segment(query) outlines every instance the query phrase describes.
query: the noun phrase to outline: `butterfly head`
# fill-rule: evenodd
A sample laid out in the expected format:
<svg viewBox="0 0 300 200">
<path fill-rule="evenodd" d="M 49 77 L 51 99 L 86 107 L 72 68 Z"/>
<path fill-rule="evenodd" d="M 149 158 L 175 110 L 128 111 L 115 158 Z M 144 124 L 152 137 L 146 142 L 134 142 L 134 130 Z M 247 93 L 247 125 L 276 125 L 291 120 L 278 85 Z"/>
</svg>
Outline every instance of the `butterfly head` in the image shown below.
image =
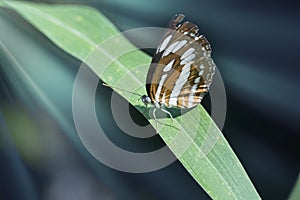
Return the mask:
<svg viewBox="0 0 300 200">
<path fill-rule="evenodd" d="M 141 99 L 144 104 L 147 105 L 152 103 L 150 97 L 146 95 L 142 95 L 144 96 L 141 96 Z"/>
</svg>

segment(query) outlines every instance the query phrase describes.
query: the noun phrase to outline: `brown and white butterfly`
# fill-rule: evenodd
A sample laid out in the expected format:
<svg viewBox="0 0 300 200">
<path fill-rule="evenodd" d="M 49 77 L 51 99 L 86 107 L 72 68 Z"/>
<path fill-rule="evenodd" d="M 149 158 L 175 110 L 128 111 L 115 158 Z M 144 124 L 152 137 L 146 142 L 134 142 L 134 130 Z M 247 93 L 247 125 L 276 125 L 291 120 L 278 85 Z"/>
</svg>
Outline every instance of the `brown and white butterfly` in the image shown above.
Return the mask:
<svg viewBox="0 0 300 200">
<path fill-rule="evenodd" d="M 168 114 L 172 119 L 172 115 L 163 107 L 192 108 L 199 104 L 206 93 L 207 93 L 212 82 L 213 75 L 216 67 L 211 57 L 211 48 L 209 43 L 205 37 L 197 31 L 200 31 L 196 25 L 187 21 L 183 21 L 184 15 L 179 14 L 174 17 L 169 26 L 169 30 L 165 35 L 156 52 L 153 58 L 147 74 L 146 85 L 147 94 L 141 97 L 142 101 L 146 106 L 150 104 L 154 105 L 153 115 L 156 120 L 155 113 L 156 109 L 159 109 Z"/>
</svg>

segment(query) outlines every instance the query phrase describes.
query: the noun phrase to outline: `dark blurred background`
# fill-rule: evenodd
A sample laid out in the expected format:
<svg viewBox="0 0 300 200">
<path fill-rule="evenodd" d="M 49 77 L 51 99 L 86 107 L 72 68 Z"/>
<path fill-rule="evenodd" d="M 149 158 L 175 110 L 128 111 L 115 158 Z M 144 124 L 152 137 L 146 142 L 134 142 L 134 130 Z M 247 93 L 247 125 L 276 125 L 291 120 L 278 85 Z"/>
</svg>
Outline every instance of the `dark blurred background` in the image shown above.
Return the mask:
<svg viewBox="0 0 300 200">
<path fill-rule="evenodd" d="M 189 20 L 196 23 L 211 43 L 213 50 L 212 56 L 222 75 L 225 84 L 228 104 L 226 123 L 223 132 L 228 141 L 242 163 L 256 188 L 263 199 L 287 199 L 299 172 L 300 156 L 299 146 L 300 136 L 300 90 L 299 33 L 300 7 L 293 1 L 247 1 L 229 0 L 225 1 L 205 0 L 167 0 L 163 1 L 127 0 L 107 0 L 105 1 L 65 1 L 64 3 L 74 3 L 90 5 L 103 13 L 121 30 L 148 26 L 165 27 L 175 13 L 184 13 Z M 90 155 L 81 144 L 74 128 L 71 109 L 71 100 L 73 81 L 81 62 L 62 51 L 32 26 L 11 10 L 0 8 L 0 46 L 0 199 L 43 199 L 47 200 L 92 199 L 210 199 L 178 161 L 161 170 L 144 174 L 129 174 L 111 169 L 101 164 Z M 162 146 L 163 142 L 157 136 L 151 141 L 145 142 L 135 139 L 122 140 L 122 133 L 114 123 L 110 108 L 111 89 L 100 86 L 102 91 L 97 94 L 99 120 L 109 132 L 116 133 L 111 139 L 123 146 L 143 146 L 147 149 Z M 131 107 L 133 117 L 143 124 L 148 123 Z M 42 1 L 52 3 L 56 1 Z"/>
</svg>

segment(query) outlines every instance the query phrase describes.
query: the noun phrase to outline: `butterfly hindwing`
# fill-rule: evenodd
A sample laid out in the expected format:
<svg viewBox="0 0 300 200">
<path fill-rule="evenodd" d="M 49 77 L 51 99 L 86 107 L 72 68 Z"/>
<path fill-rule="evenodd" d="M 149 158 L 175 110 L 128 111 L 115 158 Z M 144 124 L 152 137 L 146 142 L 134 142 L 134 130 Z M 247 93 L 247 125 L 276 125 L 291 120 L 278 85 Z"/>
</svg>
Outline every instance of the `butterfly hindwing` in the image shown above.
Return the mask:
<svg viewBox="0 0 300 200">
<path fill-rule="evenodd" d="M 192 64 L 189 76 L 186 82 L 185 82 L 178 95 L 174 96 L 170 96 L 169 104 L 166 106 L 173 106 L 185 108 L 190 108 L 195 106 L 200 103 L 203 97 L 208 91 L 210 85 L 212 81 L 212 77 L 215 67 L 215 65 L 211 59 L 204 57 L 202 59 L 197 62 L 196 61 L 194 66 Z"/>
</svg>

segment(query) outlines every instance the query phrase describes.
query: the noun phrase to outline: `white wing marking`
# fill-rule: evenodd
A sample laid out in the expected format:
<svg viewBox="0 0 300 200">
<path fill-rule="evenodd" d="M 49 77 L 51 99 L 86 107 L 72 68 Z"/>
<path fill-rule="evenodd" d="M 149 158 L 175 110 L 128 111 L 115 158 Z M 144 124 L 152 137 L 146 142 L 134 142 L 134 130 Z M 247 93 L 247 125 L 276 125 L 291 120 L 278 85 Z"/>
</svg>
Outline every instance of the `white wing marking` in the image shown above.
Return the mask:
<svg viewBox="0 0 300 200">
<path fill-rule="evenodd" d="M 201 76 L 197 77 L 194 81 L 195 84 L 198 84 L 200 81 L 201 77 L 199 77 Z"/>
<path fill-rule="evenodd" d="M 170 71 L 175 61 L 175 59 L 174 59 L 166 65 L 163 69 L 163 72 L 166 72 Z"/>
<path fill-rule="evenodd" d="M 191 61 L 195 58 L 195 54 L 192 54 L 190 55 L 184 59 L 180 62 L 180 65 L 183 65 L 190 62 Z"/>
<path fill-rule="evenodd" d="M 172 51 L 175 46 L 180 42 L 178 41 L 174 43 L 169 46 L 165 51 L 163 55 L 163 57 L 169 55 Z"/>
<path fill-rule="evenodd" d="M 159 101 L 159 98 L 161 91 L 163 85 L 167 76 L 167 74 L 165 74 L 161 76 L 161 79 L 158 86 L 155 96 L 155 100 L 158 101 Z"/>
<path fill-rule="evenodd" d="M 184 40 L 180 41 L 176 47 L 172 50 L 172 53 L 175 53 L 176 52 L 181 48 L 187 43 L 187 40 Z"/>
<path fill-rule="evenodd" d="M 185 58 L 194 52 L 196 50 L 194 48 L 190 48 L 186 51 L 185 51 L 181 57 L 181 60 L 185 59 Z"/>
<path fill-rule="evenodd" d="M 198 75 L 201 76 L 203 75 L 204 71 L 205 70 L 200 70 L 202 71 L 199 71 Z"/>
<path fill-rule="evenodd" d="M 171 39 L 172 37 L 172 35 L 169 35 L 168 37 L 164 39 L 164 40 L 160 46 L 159 48 L 159 52 L 162 52 L 164 50 Z"/>
<path fill-rule="evenodd" d="M 182 70 L 178 78 L 175 83 L 175 85 L 171 93 L 170 98 L 169 104 L 172 105 L 177 105 L 176 100 L 177 102 L 177 98 L 180 93 L 181 90 L 183 86 L 186 82 L 190 74 L 190 69 L 191 63 L 187 63 L 182 69 Z"/>
</svg>

